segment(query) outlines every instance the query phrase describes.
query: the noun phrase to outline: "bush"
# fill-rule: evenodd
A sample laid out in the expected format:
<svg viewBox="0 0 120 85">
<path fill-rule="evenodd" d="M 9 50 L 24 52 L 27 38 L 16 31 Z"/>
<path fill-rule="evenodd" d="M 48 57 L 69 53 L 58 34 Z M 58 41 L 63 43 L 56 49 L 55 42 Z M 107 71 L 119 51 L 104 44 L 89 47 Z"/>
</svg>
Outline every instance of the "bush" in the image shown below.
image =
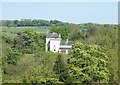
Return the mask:
<svg viewBox="0 0 120 85">
<path fill-rule="evenodd" d="M 10 48 L 11 49 L 7 49 L 7 52 L 5 57 L 2 58 L 4 58 L 4 62 L 8 63 L 6 64 L 11 64 L 16 65 L 18 60 L 19 60 L 19 58 L 21 54 L 22 53 L 18 53 L 20 52 L 14 50 Z"/>
</svg>

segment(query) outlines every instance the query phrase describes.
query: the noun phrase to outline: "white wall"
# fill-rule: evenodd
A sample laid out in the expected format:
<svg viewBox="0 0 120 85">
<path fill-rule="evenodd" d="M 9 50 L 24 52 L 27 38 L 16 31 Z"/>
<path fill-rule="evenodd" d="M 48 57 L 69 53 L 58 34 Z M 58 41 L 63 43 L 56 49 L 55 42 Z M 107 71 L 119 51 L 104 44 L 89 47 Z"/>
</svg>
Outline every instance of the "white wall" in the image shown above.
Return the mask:
<svg viewBox="0 0 120 85">
<path fill-rule="evenodd" d="M 69 52 L 69 50 L 72 46 L 70 45 L 60 45 L 60 48 L 69 48 L 69 49 L 65 49 L 65 54 L 68 54 Z M 62 51 L 63 50 L 59 49 L 59 53 L 62 52 Z"/>
<path fill-rule="evenodd" d="M 63 53 L 68 54 L 69 53 L 69 49 L 67 49 L 63 50 L 59 49 L 59 53 Z"/>
<path fill-rule="evenodd" d="M 71 48 L 73 46 L 69 45 L 65 46 L 67 45 L 60 45 L 61 39 L 62 38 L 55 38 L 57 39 L 53 38 L 46 38 L 46 51 L 48 51 L 48 46 L 47 45 L 50 41 L 50 51 L 55 52 L 62 51 L 58 49 L 61 48 Z M 68 52 L 68 50 L 66 50 L 66 55 Z M 54 48 L 54 46 L 55 46 L 55 47 Z"/>
<path fill-rule="evenodd" d="M 73 46 L 71 45 L 60 45 L 60 48 L 71 48 Z"/>
<path fill-rule="evenodd" d="M 59 51 L 61 39 L 51 39 L 50 42 L 50 51 L 54 52 L 58 52 Z M 54 47 L 55 45 L 55 49 Z"/>
<path fill-rule="evenodd" d="M 59 46 L 60 45 L 61 38 L 46 38 L 46 51 L 48 51 L 48 46 L 47 46 L 49 42 L 51 42 L 51 44 L 54 44 L 57 45 L 57 49 Z M 52 51 L 53 47 L 51 47 L 52 45 L 50 45 L 50 51 Z M 58 44 L 55 43 L 58 43 Z M 59 44 L 59 45 L 58 45 Z"/>
</svg>

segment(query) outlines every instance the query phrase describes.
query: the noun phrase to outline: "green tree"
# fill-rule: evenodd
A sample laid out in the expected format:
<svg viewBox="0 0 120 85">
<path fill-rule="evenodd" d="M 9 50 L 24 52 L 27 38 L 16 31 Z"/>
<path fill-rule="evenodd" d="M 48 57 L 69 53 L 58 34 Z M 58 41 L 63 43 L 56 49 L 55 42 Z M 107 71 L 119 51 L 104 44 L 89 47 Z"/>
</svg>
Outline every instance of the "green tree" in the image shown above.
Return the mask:
<svg viewBox="0 0 120 85">
<path fill-rule="evenodd" d="M 101 48 L 99 46 L 95 45 L 84 45 L 81 43 L 75 43 L 72 47 L 70 55 L 71 55 L 69 59 L 68 60 L 69 73 L 71 82 L 76 83 L 108 83 L 109 81 L 109 71 L 107 67 L 108 62 L 108 58 L 105 54 L 101 52 Z"/>
<path fill-rule="evenodd" d="M 15 38 L 13 42 L 14 42 L 14 46 L 13 47 L 18 49 L 20 52 L 25 53 L 32 53 L 36 52 L 40 50 L 44 50 L 45 48 L 45 43 L 44 36 L 46 35 L 38 35 L 37 33 L 30 31 L 26 30 L 28 31 L 19 32 L 17 37 Z"/>
<path fill-rule="evenodd" d="M 16 65 L 18 60 L 19 60 L 21 53 L 20 53 L 17 51 L 13 49 L 9 48 L 10 49 L 7 49 L 5 57 L 3 57 L 3 61 L 5 61 L 3 63 L 11 64 Z"/>
<path fill-rule="evenodd" d="M 38 52 L 34 55 L 35 61 L 36 62 L 39 64 L 35 66 L 31 66 L 30 70 L 24 74 L 23 73 L 23 78 L 22 79 L 23 83 L 38 83 L 47 84 L 45 83 L 49 84 L 58 83 L 59 81 L 59 80 L 56 75 L 54 71 L 53 72 L 53 67 L 56 59 L 56 55 L 50 52 L 45 52 L 42 51 Z"/>
<path fill-rule="evenodd" d="M 60 54 L 59 53 L 57 58 L 53 69 L 55 73 L 59 79 L 60 82 L 68 83 L 69 81 L 69 77 L 68 70 L 66 62 L 67 61 L 63 58 L 64 56 Z"/>
<path fill-rule="evenodd" d="M 50 32 L 55 32 L 59 34 L 61 34 L 61 38 L 65 40 L 66 39 L 72 40 L 73 41 L 77 40 L 84 39 L 84 35 L 80 30 L 80 29 L 79 25 L 73 24 L 66 24 L 63 26 L 58 26 L 60 27 L 56 26 L 52 26 L 50 29 Z"/>
<path fill-rule="evenodd" d="M 55 32 L 59 34 L 61 34 L 61 38 L 65 40 L 66 39 L 67 39 L 69 34 L 69 30 L 67 26 L 62 26 L 58 27 L 54 26 L 50 28 L 50 32 Z"/>
</svg>

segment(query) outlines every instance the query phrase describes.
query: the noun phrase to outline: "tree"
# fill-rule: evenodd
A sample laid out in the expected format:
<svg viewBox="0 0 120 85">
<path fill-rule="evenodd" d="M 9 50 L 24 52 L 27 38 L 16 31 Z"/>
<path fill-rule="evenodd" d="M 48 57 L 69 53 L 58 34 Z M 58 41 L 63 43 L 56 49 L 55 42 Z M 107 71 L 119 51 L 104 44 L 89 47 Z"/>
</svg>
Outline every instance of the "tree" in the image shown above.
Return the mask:
<svg viewBox="0 0 120 85">
<path fill-rule="evenodd" d="M 49 52 L 39 51 L 41 52 L 37 52 L 34 56 L 35 60 L 35 62 L 39 63 L 35 66 L 33 66 L 35 65 L 31 66 L 30 70 L 24 74 L 22 79 L 23 83 L 38 83 L 47 84 L 51 84 L 52 82 L 52 84 L 60 82 L 59 81 L 54 71 L 53 72 L 53 67 L 56 59 L 55 56 L 56 58 L 55 54 L 51 53 L 53 52 Z"/>
<path fill-rule="evenodd" d="M 11 44 L 12 42 L 12 41 L 9 37 L 9 35 L 8 37 L 5 33 L 5 35 L 2 35 L 2 40 L 3 42 Z"/>
<path fill-rule="evenodd" d="M 108 62 L 108 57 L 102 52 L 100 47 L 97 45 L 84 45 L 81 43 L 75 43 L 72 47 L 70 55 L 70 58 L 68 60 L 69 73 L 71 82 L 76 83 L 108 83 L 109 81 L 109 71 L 107 66 Z"/>
<path fill-rule="evenodd" d="M 63 57 L 65 57 L 60 54 L 59 53 L 57 58 L 53 69 L 55 73 L 58 77 L 60 82 L 63 82 L 68 83 L 69 81 L 69 77 L 68 73 L 67 64 L 66 64 L 64 59 L 63 61 Z"/>
<path fill-rule="evenodd" d="M 61 37 L 63 40 L 68 39 L 73 41 L 83 39 L 84 37 L 84 35 L 80 30 L 79 26 L 75 24 L 66 24 L 63 26 L 58 26 L 60 27 L 56 26 L 53 26 L 50 28 L 50 32 L 55 32 L 62 35 L 61 36 Z"/>
<path fill-rule="evenodd" d="M 64 40 L 68 38 L 69 32 L 69 30 L 67 26 L 62 26 L 58 27 L 54 26 L 50 28 L 50 32 L 57 32 L 55 33 L 61 34 L 61 38 Z"/>
<path fill-rule="evenodd" d="M 64 23 L 60 21 L 56 20 L 51 20 L 50 23 L 52 25 L 60 26 L 64 25 Z"/>
<path fill-rule="evenodd" d="M 45 49 L 45 45 L 44 41 L 45 43 L 44 36 L 46 35 L 38 35 L 37 33 L 30 31 L 26 30 L 28 31 L 19 32 L 17 37 L 15 38 L 13 42 L 14 42 L 14 46 L 13 47 L 18 49 L 20 52 L 25 53 L 32 53 L 36 52 L 40 50 L 44 50 Z"/>
<path fill-rule="evenodd" d="M 18 60 L 19 60 L 21 53 L 17 52 L 19 51 L 14 51 L 16 50 L 9 48 L 11 49 L 7 49 L 7 52 L 5 57 L 3 57 L 3 59 L 4 63 L 16 65 Z"/>
</svg>

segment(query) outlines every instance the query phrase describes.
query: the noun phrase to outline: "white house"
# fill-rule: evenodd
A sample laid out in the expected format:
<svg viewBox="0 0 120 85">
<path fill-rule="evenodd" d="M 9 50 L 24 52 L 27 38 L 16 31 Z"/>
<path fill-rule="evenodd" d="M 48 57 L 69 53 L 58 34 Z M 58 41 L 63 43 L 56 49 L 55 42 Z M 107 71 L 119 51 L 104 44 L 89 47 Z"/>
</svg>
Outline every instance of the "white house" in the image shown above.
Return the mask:
<svg viewBox="0 0 120 85">
<path fill-rule="evenodd" d="M 61 36 L 60 34 L 54 33 L 47 33 L 46 38 L 46 51 L 59 52 L 66 53 L 67 54 L 72 46 L 73 42 L 74 41 L 68 41 L 68 40 L 66 41 L 62 41 Z"/>
</svg>

